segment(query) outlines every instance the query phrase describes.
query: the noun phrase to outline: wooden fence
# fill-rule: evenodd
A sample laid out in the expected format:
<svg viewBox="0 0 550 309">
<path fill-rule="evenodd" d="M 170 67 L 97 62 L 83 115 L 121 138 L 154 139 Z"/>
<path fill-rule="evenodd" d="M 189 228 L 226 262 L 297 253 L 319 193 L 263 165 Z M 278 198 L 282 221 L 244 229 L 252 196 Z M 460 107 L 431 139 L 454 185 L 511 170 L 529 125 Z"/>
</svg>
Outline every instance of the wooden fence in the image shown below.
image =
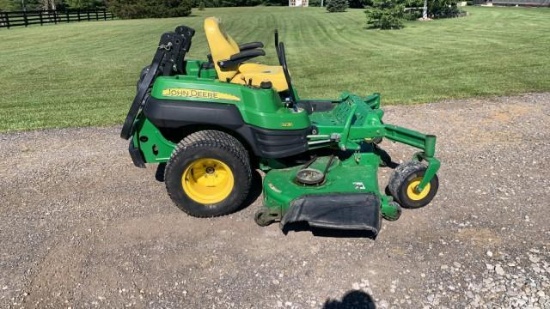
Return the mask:
<svg viewBox="0 0 550 309">
<path fill-rule="evenodd" d="M 8 28 L 21 26 L 38 25 L 42 25 L 52 23 L 56 24 L 59 23 L 63 23 L 99 20 L 109 20 L 114 18 L 113 14 L 105 9 L 87 10 L 74 9 L 72 10 L 59 11 L 55 10 L 44 10 L 22 11 L 0 12 L 0 28 Z"/>
</svg>

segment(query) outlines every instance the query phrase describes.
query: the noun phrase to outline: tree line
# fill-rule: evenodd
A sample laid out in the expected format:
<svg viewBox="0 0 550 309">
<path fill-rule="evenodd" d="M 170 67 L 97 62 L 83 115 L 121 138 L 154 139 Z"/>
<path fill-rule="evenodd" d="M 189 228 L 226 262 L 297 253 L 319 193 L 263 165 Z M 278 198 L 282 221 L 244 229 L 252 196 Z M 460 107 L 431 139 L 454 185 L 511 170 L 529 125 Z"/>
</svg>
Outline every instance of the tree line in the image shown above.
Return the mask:
<svg viewBox="0 0 550 309">
<path fill-rule="evenodd" d="M 270 6 L 288 6 L 288 0 L 0 0 L 0 11 L 46 10 L 58 10 L 63 11 L 69 9 L 88 9 L 107 8 L 116 16 L 123 19 L 136 18 L 156 18 L 165 17 L 188 16 L 191 12 L 191 8 L 197 7 L 202 9 L 206 7 L 239 7 L 263 5 Z M 347 1 L 350 8 L 362 8 L 372 3 L 372 0 L 343 0 Z M 322 0 L 310 0 L 310 6 L 321 6 Z M 324 0 L 324 5 L 329 5 L 332 0 Z"/>
<path fill-rule="evenodd" d="M 107 8 L 116 16 L 123 19 L 175 17 L 190 15 L 193 7 L 201 9 L 208 7 L 238 7 L 264 5 L 271 6 L 288 6 L 288 0 L 0 0 L 0 11 L 46 10 L 87 9 Z M 403 20 L 413 20 L 422 16 L 430 18 L 443 18 L 460 16 L 462 12 L 457 7 L 457 0 L 316 0 L 309 0 L 309 6 L 320 6 L 323 2 L 329 12 L 342 12 L 348 8 L 367 8 L 368 28 L 397 29 L 403 27 Z M 424 7 L 423 11 L 418 9 Z"/>
<path fill-rule="evenodd" d="M 288 6 L 288 0 L 189 0 L 185 1 L 181 0 L 164 0 L 160 1 L 154 0 L 150 1 L 142 0 L 0 0 L 0 11 L 44 10 L 84 9 L 107 8 L 114 6 L 128 6 L 132 11 L 140 7 L 153 6 L 157 3 L 163 2 L 166 7 L 177 7 L 183 2 L 188 2 L 193 7 L 198 7 L 202 4 L 205 7 L 239 7 L 263 5 L 272 6 Z M 372 0 L 348 0 L 349 8 L 363 8 L 372 4 Z M 321 0 L 310 0 L 310 6 L 321 6 Z M 324 0 L 324 5 L 328 4 L 331 0 Z"/>
<path fill-rule="evenodd" d="M 104 8 L 108 5 L 106 0 L 0 0 L 0 11 L 12 11 L 35 10 L 54 10 L 77 9 L 83 9 Z"/>
</svg>

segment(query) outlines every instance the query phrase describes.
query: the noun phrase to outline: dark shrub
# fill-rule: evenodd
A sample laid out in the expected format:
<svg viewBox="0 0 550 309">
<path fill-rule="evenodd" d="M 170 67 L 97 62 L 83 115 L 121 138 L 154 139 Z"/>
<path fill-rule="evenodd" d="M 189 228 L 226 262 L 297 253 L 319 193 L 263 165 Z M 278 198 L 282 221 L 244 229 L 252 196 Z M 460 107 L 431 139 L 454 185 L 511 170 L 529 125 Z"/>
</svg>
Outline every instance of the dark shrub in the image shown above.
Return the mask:
<svg viewBox="0 0 550 309">
<path fill-rule="evenodd" d="M 373 4 L 371 8 L 367 9 L 365 12 L 367 16 L 367 23 L 369 28 L 386 29 L 399 29 L 403 27 L 404 9 L 404 5 L 391 0 L 373 0 Z"/>
<path fill-rule="evenodd" d="M 320 7 L 321 5 L 321 0 L 310 0 L 309 2 L 309 6 L 312 7 Z"/>
<path fill-rule="evenodd" d="M 326 7 L 327 11 L 332 13 L 333 12 L 345 12 L 346 10 L 349 6 L 348 0 L 329 0 Z"/>
</svg>

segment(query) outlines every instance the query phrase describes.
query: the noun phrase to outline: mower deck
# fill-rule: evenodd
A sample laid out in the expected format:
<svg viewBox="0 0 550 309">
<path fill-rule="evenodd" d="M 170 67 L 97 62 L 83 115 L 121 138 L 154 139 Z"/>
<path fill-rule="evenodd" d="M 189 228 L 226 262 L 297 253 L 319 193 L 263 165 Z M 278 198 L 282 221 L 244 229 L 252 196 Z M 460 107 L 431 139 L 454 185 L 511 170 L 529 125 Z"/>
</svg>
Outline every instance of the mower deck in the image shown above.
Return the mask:
<svg viewBox="0 0 550 309">
<path fill-rule="evenodd" d="M 380 216 L 386 212 L 391 213 L 395 212 L 394 206 L 390 206 L 386 198 L 381 197 L 377 179 L 377 175 L 380 158 L 376 154 L 369 152 L 363 153 L 344 153 L 342 158 L 335 156 L 320 157 L 311 162 L 295 167 L 270 171 L 264 178 L 264 204 L 269 210 L 269 216 L 272 221 L 280 221 L 283 229 L 285 225 L 300 222 L 307 222 L 310 226 L 331 229 L 354 230 L 362 230 L 371 232 L 376 236 L 380 227 Z"/>
</svg>

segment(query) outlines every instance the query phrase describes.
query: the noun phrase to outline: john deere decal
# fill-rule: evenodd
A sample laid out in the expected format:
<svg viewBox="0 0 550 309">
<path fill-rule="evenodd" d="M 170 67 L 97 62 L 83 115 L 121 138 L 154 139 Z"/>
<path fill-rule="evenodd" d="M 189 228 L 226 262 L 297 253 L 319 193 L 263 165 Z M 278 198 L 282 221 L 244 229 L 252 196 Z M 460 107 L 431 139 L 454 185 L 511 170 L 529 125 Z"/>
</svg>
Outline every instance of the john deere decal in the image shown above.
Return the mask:
<svg viewBox="0 0 550 309">
<path fill-rule="evenodd" d="M 191 89 L 179 88 L 169 88 L 162 91 L 162 95 L 166 97 L 186 97 L 191 98 L 212 99 L 223 100 L 240 101 L 240 98 L 236 96 L 230 94 L 212 91 L 204 90 Z"/>
</svg>

